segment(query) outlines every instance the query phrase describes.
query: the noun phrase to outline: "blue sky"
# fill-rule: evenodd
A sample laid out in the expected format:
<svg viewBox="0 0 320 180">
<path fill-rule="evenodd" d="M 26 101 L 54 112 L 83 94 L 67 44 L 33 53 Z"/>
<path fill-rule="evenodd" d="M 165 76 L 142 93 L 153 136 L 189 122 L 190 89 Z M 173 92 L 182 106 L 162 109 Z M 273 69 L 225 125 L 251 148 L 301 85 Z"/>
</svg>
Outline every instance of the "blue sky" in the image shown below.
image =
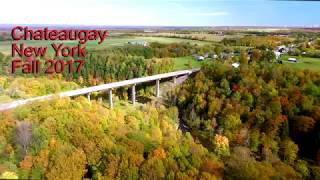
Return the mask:
<svg viewBox="0 0 320 180">
<path fill-rule="evenodd" d="M 69 0 L 71 1 L 60 0 L 50 1 L 46 2 L 42 0 L 5 0 L 2 4 L 0 15 L 0 24 L 71 24 L 94 25 L 134 25 L 163 26 L 244 26 L 320 26 L 320 1 L 280 1 L 258 0 L 131 0 Z"/>
</svg>

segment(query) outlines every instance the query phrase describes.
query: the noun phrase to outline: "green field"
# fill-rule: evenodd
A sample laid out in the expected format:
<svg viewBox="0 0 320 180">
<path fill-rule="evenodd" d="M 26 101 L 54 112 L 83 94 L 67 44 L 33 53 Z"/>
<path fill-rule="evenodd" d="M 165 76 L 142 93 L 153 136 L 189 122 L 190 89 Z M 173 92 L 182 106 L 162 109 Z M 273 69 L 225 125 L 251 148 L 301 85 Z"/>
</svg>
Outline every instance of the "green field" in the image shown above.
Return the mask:
<svg viewBox="0 0 320 180">
<path fill-rule="evenodd" d="M 176 32 L 161 32 L 159 33 L 152 33 L 151 36 L 160 37 L 176 37 L 185 39 L 189 39 L 193 38 L 198 39 L 202 39 L 206 41 L 216 42 L 220 42 L 221 41 L 225 38 L 240 38 L 244 36 L 242 35 L 224 35 L 210 34 L 205 32 L 203 33 L 191 33 L 183 34 Z M 146 36 L 150 36 L 150 34 L 146 33 L 142 33 L 142 35 Z"/>
<path fill-rule="evenodd" d="M 308 69 L 318 71 L 320 71 L 320 58 L 299 57 L 292 56 L 282 56 L 281 59 L 283 62 L 285 64 L 290 67 L 301 69 Z M 201 62 L 197 61 L 194 57 L 190 56 L 186 56 L 188 57 L 182 57 L 174 58 L 174 70 L 180 70 L 194 68 L 200 68 L 202 64 L 206 61 L 208 61 L 208 59 Z M 297 63 L 293 63 L 288 61 L 288 58 L 291 57 L 295 57 L 298 61 Z"/>
<path fill-rule="evenodd" d="M 103 43 L 104 44 L 100 44 L 99 45 L 97 41 L 88 41 L 86 44 L 86 48 L 89 49 L 104 49 L 109 47 L 126 45 L 128 41 L 145 41 L 150 43 L 151 42 L 157 42 L 166 44 L 173 43 L 188 42 L 192 44 L 196 44 L 201 45 L 208 44 L 208 42 L 193 40 L 192 40 L 177 38 L 155 37 L 122 37 L 116 36 L 118 37 L 107 37 Z M 24 42 L 25 46 L 34 46 L 38 47 L 43 46 L 47 46 L 49 51 L 49 52 L 53 53 L 53 48 L 51 47 L 51 43 L 55 43 L 57 44 L 61 42 L 57 41 L 18 41 L 18 44 Z M 11 46 L 12 42 L 10 41 L 0 41 L 0 52 L 2 52 L 6 54 L 10 54 L 11 52 Z M 69 46 L 75 46 L 79 43 L 76 41 L 63 41 L 63 43 Z"/>
<path fill-rule="evenodd" d="M 201 62 L 197 61 L 194 57 L 190 56 L 186 56 L 188 57 L 182 57 L 174 58 L 174 70 L 182 70 L 194 68 L 200 68 L 202 63 L 208 60 L 205 60 Z"/>
<path fill-rule="evenodd" d="M 320 58 L 312 58 L 306 57 L 288 56 L 284 56 L 280 58 L 283 62 L 285 64 L 289 65 L 291 67 L 302 69 L 309 69 L 313 70 L 320 71 Z M 289 57 L 293 57 L 297 59 L 298 61 L 297 63 L 289 62 L 288 59 Z"/>
</svg>

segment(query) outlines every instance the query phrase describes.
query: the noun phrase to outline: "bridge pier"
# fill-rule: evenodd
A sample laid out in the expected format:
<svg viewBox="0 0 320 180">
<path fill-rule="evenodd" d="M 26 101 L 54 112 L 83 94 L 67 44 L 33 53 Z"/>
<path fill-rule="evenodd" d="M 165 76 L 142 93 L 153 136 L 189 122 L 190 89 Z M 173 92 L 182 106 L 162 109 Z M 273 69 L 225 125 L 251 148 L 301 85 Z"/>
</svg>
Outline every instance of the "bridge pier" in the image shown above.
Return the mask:
<svg viewBox="0 0 320 180">
<path fill-rule="evenodd" d="M 173 79 L 173 84 L 175 85 L 177 82 L 177 76 L 174 76 Z"/>
<path fill-rule="evenodd" d="M 134 84 L 131 89 L 131 93 L 132 91 L 131 96 L 132 104 L 135 105 L 136 101 L 136 93 L 135 88 L 136 84 Z"/>
<path fill-rule="evenodd" d="M 101 96 L 98 98 L 99 103 L 102 104 L 103 100 Z"/>
<path fill-rule="evenodd" d="M 160 97 L 160 79 L 157 79 L 156 82 L 156 97 Z"/>
<path fill-rule="evenodd" d="M 109 94 L 109 106 L 111 110 L 113 107 L 112 94 L 112 89 L 110 89 L 108 90 Z"/>
<path fill-rule="evenodd" d="M 90 102 L 91 104 L 91 93 L 88 93 L 87 96 L 89 104 Z"/>
</svg>

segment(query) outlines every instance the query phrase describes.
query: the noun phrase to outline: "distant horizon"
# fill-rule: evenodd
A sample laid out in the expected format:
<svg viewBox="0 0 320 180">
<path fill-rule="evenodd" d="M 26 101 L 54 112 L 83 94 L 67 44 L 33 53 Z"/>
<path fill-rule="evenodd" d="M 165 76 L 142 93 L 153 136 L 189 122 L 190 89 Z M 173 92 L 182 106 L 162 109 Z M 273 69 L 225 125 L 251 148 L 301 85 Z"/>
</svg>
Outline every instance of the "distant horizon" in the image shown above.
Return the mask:
<svg viewBox="0 0 320 180">
<path fill-rule="evenodd" d="M 153 28 L 160 27 L 183 27 L 187 28 L 189 27 L 210 28 L 229 27 L 234 27 L 245 28 L 249 27 L 254 28 L 320 28 L 320 25 L 308 26 L 307 25 L 305 26 L 294 25 L 290 26 L 282 25 L 274 26 L 276 25 L 215 25 L 210 26 L 200 25 L 196 25 L 192 26 L 188 25 L 111 25 L 105 24 L 107 25 L 102 25 L 96 24 L 98 25 L 90 24 L 18 24 L 20 23 L 14 24 L 16 23 L 8 24 L 1 24 L 0 22 L 0 28 L 4 26 L 12 26 L 10 27 L 17 26 L 27 26 L 32 27 L 39 26 L 43 27 L 48 26 L 46 27 L 63 26 L 79 26 L 96 27 L 100 26 L 105 27 L 142 27 L 155 27 Z"/>
</svg>

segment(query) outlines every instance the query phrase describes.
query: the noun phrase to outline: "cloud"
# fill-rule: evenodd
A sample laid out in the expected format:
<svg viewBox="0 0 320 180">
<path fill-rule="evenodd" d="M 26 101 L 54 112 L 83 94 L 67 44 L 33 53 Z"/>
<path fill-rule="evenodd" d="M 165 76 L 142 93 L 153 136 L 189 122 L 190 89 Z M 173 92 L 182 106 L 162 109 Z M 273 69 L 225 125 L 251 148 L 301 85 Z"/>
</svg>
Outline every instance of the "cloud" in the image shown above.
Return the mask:
<svg viewBox="0 0 320 180">
<path fill-rule="evenodd" d="M 197 13 L 188 13 L 184 15 L 193 16 L 225 16 L 230 14 L 227 12 L 199 12 Z"/>
</svg>

